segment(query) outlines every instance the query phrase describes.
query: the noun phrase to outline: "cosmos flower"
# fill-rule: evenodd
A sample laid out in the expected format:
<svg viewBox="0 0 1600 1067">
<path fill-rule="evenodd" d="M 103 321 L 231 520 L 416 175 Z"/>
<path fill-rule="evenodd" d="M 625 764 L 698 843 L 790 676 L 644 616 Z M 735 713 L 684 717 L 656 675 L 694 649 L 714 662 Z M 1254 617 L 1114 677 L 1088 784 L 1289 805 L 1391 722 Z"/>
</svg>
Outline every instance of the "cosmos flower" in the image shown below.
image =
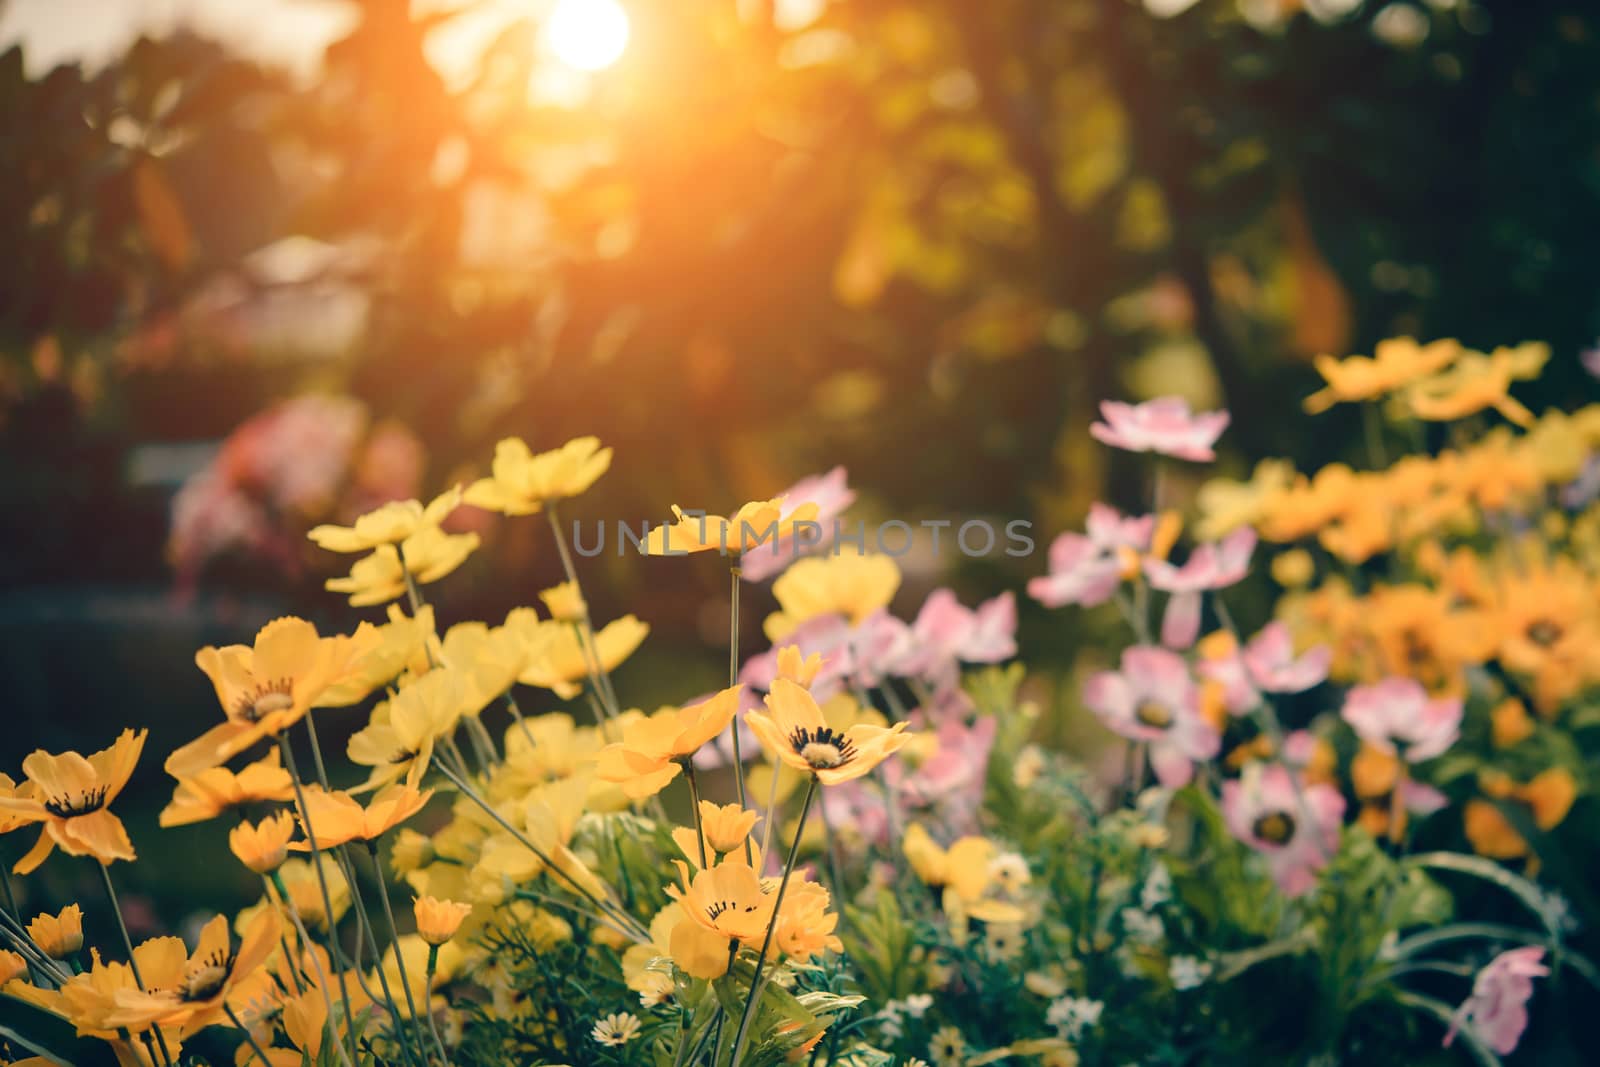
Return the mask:
<svg viewBox="0 0 1600 1067">
<path fill-rule="evenodd" d="M 58 846 L 71 856 L 91 856 L 107 865 L 116 860 L 134 861 L 136 855 L 123 824 L 108 808 L 127 784 L 142 751 L 149 731 L 125 729 L 110 747 L 85 757 L 74 750 L 54 756 L 39 749 L 24 759 L 22 766 L 30 790 L 0 797 L 0 815 L 8 815 L 19 822 L 44 824 L 36 845 L 14 865 L 17 874 L 30 874 Z"/>
<path fill-rule="evenodd" d="M 555 450 L 533 454 L 525 442 L 517 438 L 506 438 L 497 443 L 490 476 L 473 483 L 465 492 L 464 501 L 470 505 L 509 515 L 528 515 L 540 511 L 545 504 L 576 496 L 587 490 L 610 466 L 613 449 L 600 447 L 598 437 L 577 437 Z"/>
<path fill-rule="evenodd" d="M 1442 1042 L 1444 1047 L 1449 1047 L 1460 1030 L 1466 1028 L 1497 1053 L 1504 1056 L 1514 1051 L 1528 1023 L 1527 1003 L 1533 995 L 1533 978 L 1549 975 L 1549 968 L 1543 964 L 1545 950 L 1537 945 L 1506 951 L 1495 957 L 1475 975 L 1471 994 L 1454 1013 L 1451 1025 Z"/>
<path fill-rule="evenodd" d="M 1099 408 L 1104 421 L 1091 424 L 1089 433 L 1102 443 L 1131 452 L 1153 452 L 1191 461 L 1208 462 L 1216 458 L 1212 446 L 1230 422 L 1229 412 L 1192 413 L 1186 400 L 1176 396 L 1159 398 L 1135 405 L 1112 401 L 1102 401 Z"/>
<path fill-rule="evenodd" d="M 1219 752 L 1221 741 L 1218 730 L 1201 716 L 1196 686 L 1182 658 L 1163 648 L 1137 645 L 1122 652 L 1120 672 L 1102 671 L 1089 678 L 1084 685 L 1084 701 L 1107 728 L 1132 741 L 1147 743 L 1151 766 L 1162 784 L 1176 788 L 1188 783 L 1192 776 L 1194 763 L 1210 760 Z"/>
<path fill-rule="evenodd" d="M 816 700 L 805 688 L 785 679 L 777 679 L 765 700 L 766 712 L 746 712 L 746 721 L 768 752 L 787 765 L 811 775 L 827 786 L 865 775 L 906 743 L 906 723 L 895 723 L 891 728 L 858 723 L 839 733 L 829 727 Z"/>
<path fill-rule="evenodd" d="M 1281 766 L 1252 763 L 1239 779 L 1225 781 L 1222 788 L 1223 817 L 1231 833 L 1263 855 L 1279 888 L 1289 896 L 1300 896 L 1314 887 L 1317 874 L 1337 851 L 1346 799 L 1333 787 L 1315 783 L 1303 786 L 1303 807 L 1290 771 Z"/>
</svg>

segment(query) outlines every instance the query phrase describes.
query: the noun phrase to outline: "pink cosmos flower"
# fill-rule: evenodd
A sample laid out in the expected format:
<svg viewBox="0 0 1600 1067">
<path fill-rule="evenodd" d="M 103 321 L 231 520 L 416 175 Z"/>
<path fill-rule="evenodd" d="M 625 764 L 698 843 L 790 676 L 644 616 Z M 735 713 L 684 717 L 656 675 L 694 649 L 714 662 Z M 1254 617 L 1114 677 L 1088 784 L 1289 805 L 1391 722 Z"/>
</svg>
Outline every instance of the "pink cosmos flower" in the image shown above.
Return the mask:
<svg viewBox="0 0 1600 1067">
<path fill-rule="evenodd" d="M 1242 652 L 1218 660 L 1203 660 L 1198 668 L 1202 676 L 1222 684 L 1224 702 L 1230 713 L 1237 715 L 1250 711 L 1259 704 L 1262 692 L 1297 693 L 1312 688 L 1327 678 L 1332 652 L 1324 645 L 1314 646 L 1299 657 L 1294 656 L 1292 639 L 1286 626 L 1279 621 L 1264 626 L 1246 645 Z"/>
<path fill-rule="evenodd" d="M 964 607 L 951 590 L 942 587 L 928 596 L 911 627 L 913 650 L 898 667 L 898 672 L 908 676 L 919 676 L 943 685 L 958 676 L 961 663 L 997 663 L 1016 655 L 1015 633 L 1017 622 L 1014 594 L 1008 592 L 984 602 L 975 610 Z"/>
<path fill-rule="evenodd" d="M 1091 541 L 1104 550 L 1113 550 L 1126 547 L 1142 553 L 1149 549 L 1157 519 L 1156 515 L 1124 516 L 1114 508 L 1101 502 L 1094 502 L 1090 508 L 1086 524 L 1086 531 Z"/>
<path fill-rule="evenodd" d="M 1321 784 L 1304 786 L 1304 805 L 1296 794 L 1296 784 L 1289 771 L 1280 765 L 1250 764 L 1239 779 L 1226 781 L 1221 789 L 1224 819 L 1231 833 L 1263 855 L 1279 888 L 1288 896 L 1298 896 L 1312 889 L 1317 873 L 1337 851 L 1346 800 L 1335 788 Z"/>
<path fill-rule="evenodd" d="M 998 723 L 994 716 L 981 716 L 969 726 L 956 718 L 946 720 L 936 731 L 937 749 L 912 770 L 903 757 L 884 763 L 884 773 L 894 795 L 907 807 L 921 809 L 937 808 L 944 816 L 940 823 L 960 822 L 964 826 L 973 823 L 981 803 L 989 759 Z"/>
<path fill-rule="evenodd" d="M 1073 532 L 1062 533 L 1052 544 L 1048 553 L 1049 574 L 1031 579 L 1027 586 L 1028 594 L 1048 608 L 1056 608 L 1072 604 L 1088 607 L 1099 605 L 1110 599 L 1120 583 L 1120 565 L 1114 556 L 1107 554 L 1089 537 Z"/>
<path fill-rule="evenodd" d="M 853 658 L 851 651 L 852 627 L 843 615 L 829 614 L 815 617 L 802 623 L 791 633 L 764 652 L 748 657 L 740 669 L 739 681 L 748 688 L 765 692 L 770 690 L 777 673 L 777 662 L 780 651 L 788 646 L 796 647 L 804 659 L 818 653 L 822 656 L 823 666 L 810 688 L 819 702 L 839 692 L 852 672 Z"/>
<path fill-rule="evenodd" d="M 1162 642 L 1172 648 L 1189 648 L 1198 636 L 1203 593 L 1228 587 L 1240 581 L 1247 571 L 1258 538 L 1252 529 L 1245 527 L 1231 533 L 1219 543 L 1200 545 L 1192 551 L 1187 561 L 1180 567 L 1163 560 L 1145 559 L 1144 571 L 1152 587 L 1170 594 L 1163 617 Z"/>
<path fill-rule="evenodd" d="M 1361 738 L 1386 753 L 1398 753 L 1408 761 L 1423 761 L 1444 753 L 1458 739 L 1463 710 L 1461 700 L 1447 698 L 1431 699 L 1420 682 L 1409 678 L 1390 678 L 1372 685 L 1355 687 L 1347 694 L 1341 715 Z"/>
<path fill-rule="evenodd" d="M 740 561 L 741 574 L 747 581 L 758 582 L 777 574 L 802 555 L 824 548 L 831 543 L 835 528 L 834 520 L 856 500 L 856 493 L 847 486 L 847 468 L 838 466 L 824 474 L 810 476 L 794 484 L 782 495 L 784 500 L 778 538 L 763 543 L 742 554 Z M 820 532 L 802 526 L 798 531 L 789 517 L 795 509 L 806 503 L 815 503 L 818 510 L 815 520 Z M 810 533 L 818 534 L 814 541 Z"/>
<path fill-rule="evenodd" d="M 1198 691 L 1183 659 L 1164 648 L 1136 645 L 1123 651 L 1120 672 L 1102 671 L 1089 678 L 1084 685 L 1084 701 L 1108 729 L 1130 740 L 1148 743 L 1151 764 L 1162 784 L 1176 789 L 1191 780 L 1194 762 L 1212 759 L 1220 749 L 1220 735 L 1199 713 Z"/>
<path fill-rule="evenodd" d="M 1507 1055 L 1514 1051 L 1528 1023 L 1527 1003 L 1533 995 L 1533 978 L 1549 975 L 1549 968 L 1543 964 L 1544 949 L 1538 945 L 1504 951 L 1481 969 L 1474 978 L 1472 994 L 1458 1008 L 1442 1043 L 1445 1048 L 1450 1046 L 1459 1030 L 1465 1027 L 1498 1054 Z"/>
<path fill-rule="evenodd" d="M 1153 452 L 1193 461 L 1209 462 L 1215 459 L 1213 445 L 1230 421 L 1229 412 L 1192 413 L 1187 402 L 1179 397 L 1169 396 L 1134 405 L 1113 401 L 1102 401 L 1100 405 L 1103 422 L 1093 422 L 1089 431 L 1096 439 L 1110 446 L 1134 452 Z"/>
</svg>

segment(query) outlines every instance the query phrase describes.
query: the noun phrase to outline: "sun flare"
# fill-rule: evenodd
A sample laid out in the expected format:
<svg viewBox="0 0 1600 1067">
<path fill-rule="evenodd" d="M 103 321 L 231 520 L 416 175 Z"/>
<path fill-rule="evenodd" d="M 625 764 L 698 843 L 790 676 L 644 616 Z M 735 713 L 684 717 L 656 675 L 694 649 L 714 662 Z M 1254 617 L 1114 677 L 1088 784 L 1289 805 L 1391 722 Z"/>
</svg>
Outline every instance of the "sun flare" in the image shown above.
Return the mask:
<svg viewBox="0 0 1600 1067">
<path fill-rule="evenodd" d="M 546 25 L 545 34 L 547 45 L 557 58 L 568 65 L 585 71 L 597 71 L 609 67 L 619 59 L 629 40 L 630 27 L 627 13 L 616 0 L 558 0 Z"/>
</svg>

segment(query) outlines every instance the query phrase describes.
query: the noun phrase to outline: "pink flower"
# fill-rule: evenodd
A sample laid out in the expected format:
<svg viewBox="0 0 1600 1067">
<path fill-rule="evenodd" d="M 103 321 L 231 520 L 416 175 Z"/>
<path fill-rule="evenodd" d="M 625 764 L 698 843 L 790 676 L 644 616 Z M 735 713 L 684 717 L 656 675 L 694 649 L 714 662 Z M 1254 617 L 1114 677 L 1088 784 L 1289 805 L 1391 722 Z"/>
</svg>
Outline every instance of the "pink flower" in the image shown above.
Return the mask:
<svg viewBox="0 0 1600 1067">
<path fill-rule="evenodd" d="M 870 689 L 881 685 L 885 679 L 906 674 L 902 666 L 915 652 L 916 643 L 910 627 L 902 620 L 882 608 L 861 621 L 850 634 L 848 648 L 850 659 L 846 669 L 851 679 L 859 686 Z"/>
<path fill-rule="evenodd" d="M 835 527 L 834 520 L 856 500 L 856 493 L 847 486 L 846 467 L 837 466 L 824 474 L 810 476 L 794 484 L 783 495 L 784 501 L 777 539 L 763 543 L 742 554 L 740 561 L 741 574 L 748 581 L 759 582 L 780 572 L 801 555 L 826 547 L 831 542 Z M 818 512 L 814 521 L 820 529 L 816 530 L 794 523 L 789 517 L 797 507 L 809 503 L 817 504 Z"/>
<path fill-rule="evenodd" d="M 1102 401 L 1100 408 L 1104 422 L 1092 423 L 1090 433 L 1098 440 L 1113 447 L 1135 452 L 1153 452 L 1187 460 L 1208 462 L 1216 458 L 1212 447 L 1231 419 L 1226 411 L 1192 413 L 1187 402 L 1179 397 L 1162 397 L 1135 406 L 1115 401 Z"/>
<path fill-rule="evenodd" d="M 997 720 L 992 716 L 980 716 L 970 727 L 958 719 L 948 719 L 937 729 L 937 749 L 914 769 L 908 769 L 904 758 L 889 761 L 884 767 L 891 790 L 908 806 L 918 808 L 938 807 L 951 818 L 965 823 L 972 820 L 981 804 L 988 763 L 997 727 Z"/>
<path fill-rule="evenodd" d="M 1332 654 L 1326 646 L 1317 646 L 1298 657 L 1294 656 L 1292 639 L 1286 626 L 1278 621 L 1267 625 L 1252 638 L 1241 652 L 1222 659 L 1201 661 L 1198 668 L 1201 675 L 1222 685 L 1224 703 L 1232 714 L 1242 714 L 1255 708 L 1260 702 L 1262 692 L 1298 694 L 1326 680 Z"/>
<path fill-rule="evenodd" d="M 1600 343 L 1594 347 L 1586 349 L 1580 352 L 1580 361 L 1585 370 L 1593 377 L 1600 379 Z"/>
<path fill-rule="evenodd" d="M 1303 805 L 1289 771 L 1278 765 L 1251 764 L 1238 779 L 1225 782 L 1222 788 L 1223 817 L 1231 833 L 1263 855 L 1280 890 L 1290 896 L 1299 896 L 1314 887 L 1317 873 L 1337 851 L 1345 801 L 1337 789 L 1320 784 L 1303 787 Z"/>
<path fill-rule="evenodd" d="M 1092 607 L 1108 601 L 1120 583 L 1120 565 L 1114 556 L 1108 555 L 1090 538 L 1074 532 L 1067 532 L 1060 535 L 1052 544 L 1048 552 L 1049 571 L 1047 575 L 1031 579 L 1027 586 L 1028 594 L 1047 607 L 1056 608 L 1071 604 Z"/>
<path fill-rule="evenodd" d="M 1129 548 L 1143 553 L 1149 549 L 1156 521 L 1156 515 L 1123 516 L 1114 508 L 1100 502 L 1094 502 L 1090 508 L 1086 525 L 1086 531 L 1091 541 L 1103 549 Z"/>
<path fill-rule="evenodd" d="M 1239 582 L 1247 573 L 1257 538 L 1254 530 L 1244 527 L 1231 533 L 1219 543 L 1200 545 L 1192 551 L 1187 561 L 1180 567 L 1164 560 L 1145 559 L 1144 571 L 1152 587 L 1170 594 L 1162 624 L 1162 642 L 1172 648 L 1186 648 L 1194 643 L 1199 630 L 1203 592 L 1225 588 Z"/>
<path fill-rule="evenodd" d="M 1016 609 L 1014 595 L 1008 592 L 983 603 L 975 610 L 963 607 L 951 590 L 940 588 L 928 596 L 911 627 L 913 650 L 897 667 L 897 673 L 925 678 L 942 684 L 958 676 L 960 663 L 997 663 L 1015 656 Z"/>
<path fill-rule="evenodd" d="M 1148 743 L 1151 765 L 1162 784 L 1176 789 L 1191 780 L 1194 762 L 1212 759 L 1220 749 L 1220 734 L 1200 715 L 1197 689 L 1182 658 L 1163 648 L 1137 645 L 1122 652 L 1120 672 L 1101 671 L 1086 681 L 1083 694 L 1085 703 L 1108 729 L 1130 740 Z"/>
<path fill-rule="evenodd" d="M 778 653 L 785 647 L 796 647 L 804 659 L 818 653 L 822 656 L 823 666 L 810 688 L 819 701 L 825 700 L 841 690 L 854 669 L 854 658 L 851 646 L 856 633 L 842 614 L 827 614 L 807 620 L 767 651 L 748 658 L 740 670 L 739 681 L 747 687 L 764 692 L 770 690 L 777 673 Z"/>
<path fill-rule="evenodd" d="M 1341 714 L 1361 738 L 1387 754 L 1397 753 L 1412 762 L 1426 760 L 1444 753 L 1458 739 L 1463 710 L 1460 699 L 1430 699 L 1421 682 L 1408 678 L 1390 678 L 1376 684 L 1352 688 L 1348 693 Z"/>
<path fill-rule="evenodd" d="M 1547 976 L 1550 970 L 1543 963 L 1544 949 L 1538 945 L 1504 951 L 1481 969 L 1474 978 L 1472 993 L 1455 1012 L 1452 1023 L 1442 1042 L 1444 1047 L 1450 1047 L 1459 1029 L 1465 1027 L 1498 1054 L 1506 1055 L 1514 1051 L 1528 1023 L 1527 1003 L 1533 995 L 1533 978 Z"/>
</svg>

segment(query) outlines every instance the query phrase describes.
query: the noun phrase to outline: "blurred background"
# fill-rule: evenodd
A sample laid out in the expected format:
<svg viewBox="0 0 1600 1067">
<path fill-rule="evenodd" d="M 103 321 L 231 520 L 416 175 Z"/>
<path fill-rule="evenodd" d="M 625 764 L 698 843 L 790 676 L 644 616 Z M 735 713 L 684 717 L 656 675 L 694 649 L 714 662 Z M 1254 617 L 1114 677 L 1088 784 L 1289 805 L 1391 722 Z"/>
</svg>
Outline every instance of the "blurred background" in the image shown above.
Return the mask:
<svg viewBox="0 0 1600 1067">
<path fill-rule="evenodd" d="M 1543 338 L 1557 354 L 1529 405 L 1566 402 L 1593 386 L 1573 357 L 1600 334 L 1600 13 L 1578 0 L 253 0 L 8 0 L 0 15 L 0 667 L 6 680 L 5 770 L 35 746 L 100 748 L 125 724 L 153 728 L 138 780 L 119 806 L 142 852 L 195 855 L 206 826 L 157 834 L 153 817 L 171 793 L 159 762 L 217 713 L 191 655 L 202 644 L 241 640 L 284 611 L 347 629 L 361 616 L 320 587 L 346 560 L 313 550 L 304 530 L 482 474 L 497 438 L 515 433 L 541 449 L 590 432 L 618 449 L 614 467 L 569 519 L 660 521 L 672 503 L 724 511 L 842 462 L 862 497 L 853 517 L 1029 519 L 1041 549 L 1099 497 L 1135 506 L 1147 490 L 1084 432 L 1099 399 L 1175 393 L 1234 412 L 1220 469 L 1243 475 L 1258 457 L 1286 453 L 1311 470 L 1360 438 L 1355 415 L 1298 416 L 1316 353 L 1366 352 L 1385 335 L 1455 336 L 1476 347 Z M 653 566 L 610 553 L 581 563 L 598 618 L 634 610 L 656 633 L 618 680 L 624 703 L 673 700 L 714 686 L 726 656 L 725 572 L 711 560 Z M 481 532 L 486 547 L 433 593 L 443 622 L 499 617 L 559 578 L 547 528 L 463 510 L 453 522 Z M 906 559 L 905 607 L 942 581 L 971 599 L 1021 585 L 1044 561 L 928 555 Z M 1070 658 L 1076 635 L 1024 606 L 1023 653 L 1039 663 Z M 126 872 L 157 913 L 178 889 L 148 862 Z M 198 900 L 231 872 L 197 872 L 180 891 Z M 769 603 L 760 589 L 746 603 L 750 649 Z"/>
</svg>

